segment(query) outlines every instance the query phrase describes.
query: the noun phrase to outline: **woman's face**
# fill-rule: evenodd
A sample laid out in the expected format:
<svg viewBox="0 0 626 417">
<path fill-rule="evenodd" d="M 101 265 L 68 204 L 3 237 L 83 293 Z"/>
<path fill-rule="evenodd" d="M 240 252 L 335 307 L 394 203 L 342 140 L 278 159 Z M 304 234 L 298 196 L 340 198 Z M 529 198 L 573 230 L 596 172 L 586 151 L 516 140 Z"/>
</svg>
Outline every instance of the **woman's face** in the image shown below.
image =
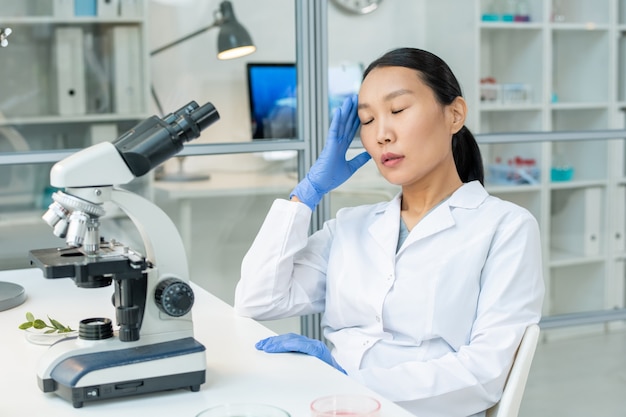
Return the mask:
<svg viewBox="0 0 626 417">
<path fill-rule="evenodd" d="M 378 67 L 370 72 L 362 83 L 358 99 L 358 113 L 361 124 L 360 134 L 363 145 L 377 165 L 380 172 L 390 183 L 403 186 L 420 184 L 427 185 L 430 181 L 448 179 L 450 175 L 458 176 L 454 163 L 451 147 L 451 137 L 463 126 L 465 119 L 465 101 L 459 96 L 451 105 L 443 106 L 436 100 L 434 93 L 422 80 L 417 71 L 403 67 Z"/>
</svg>

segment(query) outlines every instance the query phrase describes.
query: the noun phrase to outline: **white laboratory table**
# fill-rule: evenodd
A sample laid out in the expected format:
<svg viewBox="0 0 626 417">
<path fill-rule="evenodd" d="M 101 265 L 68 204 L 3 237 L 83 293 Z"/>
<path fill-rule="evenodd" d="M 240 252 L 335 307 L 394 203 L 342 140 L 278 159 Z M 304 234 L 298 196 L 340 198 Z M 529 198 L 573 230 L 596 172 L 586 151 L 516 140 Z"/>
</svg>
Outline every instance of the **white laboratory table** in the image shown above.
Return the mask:
<svg viewBox="0 0 626 417">
<path fill-rule="evenodd" d="M 108 416 L 193 417 L 202 410 L 220 404 L 238 402 L 251 402 L 275 405 L 288 411 L 292 417 L 309 417 L 309 403 L 319 396 L 344 393 L 372 395 L 382 402 L 381 417 L 415 417 L 405 410 L 379 396 L 316 358 L 296 353 L 270 354 L 255 350 L 253 343 L 274 333 L 254 320 L 237 316 L 229 305 L 193 284 L 196 300 L 193 310 L 195 338 L 206 346 L 207 380 L 199 392 L 177 390 L 85 403 L 83 408 L 76 409 L 68 402 L 52 393 L 44 394 L 37 386 L 36 363 L 47 347 L 30 343 L 17 325 L 25 321 L 25 312 L 30 311 L 37 317 L 49 316 L 77 329 L 79 320 L 91 317 L 108 317 L 114 319 L 114 312 L 110 299 L 112 287 L 93 289 L 78 288 L 71 279 L 45 279 L 39 269 L 0 271 L 0 281 L 19 283 L 26 289 L 27 299 L 23 304 L 12 309 L 0 312 L 0 417 L 14 417 L 44 415 L 48 417 L 61 416 Z"/>
</svg>

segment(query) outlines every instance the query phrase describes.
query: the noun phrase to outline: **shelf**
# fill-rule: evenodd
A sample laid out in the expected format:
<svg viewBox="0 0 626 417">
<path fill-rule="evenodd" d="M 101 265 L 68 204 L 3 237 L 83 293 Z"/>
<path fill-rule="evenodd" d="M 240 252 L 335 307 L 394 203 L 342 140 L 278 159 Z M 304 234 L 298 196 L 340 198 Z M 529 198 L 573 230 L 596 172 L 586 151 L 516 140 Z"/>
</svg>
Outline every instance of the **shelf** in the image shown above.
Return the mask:
<svg viewBox="0 0 626 417">
<path fill-rule="evenodd" d="M 551 190 L 569 190 L 582 188 L 595 187 L 605 187 L 609 184 L 607 180 L 574 180 L 572 181 L 554 182 L 550 182 L 549 185 Z"/>
<path fill-rule="evenodd" d="M 584 256 L 578 253 L 573 253 L 551 248 L 550 251 L 549 267 L 553 268 L 574 266 L 605 262 L 606 258 L 604 255 Z"/>
<path fill-rule="evenodd" d="M 492 30 L 541 30 L 543 26 L 541 22 L 481 22 L 479 26 L 481 29 Z"/>
<path fill-rule="evenodd" d="M 607 102 L 559 102 L 548 104 L 552 110 L 580 110 L 603 109 L 607 109 L 610 103 Z"/>
<path fill-rule="evenodd" d="M 608 24 L 603 23 L 599 24 L 595 22 L 589 22 L 585 23 L 551 23 L 549 27 L 554 31 L 609 31 L 610 27 Z"/>
<path fill-rule="evenodd" d="M 547 293 L 544 302 L 545 316 L 602 310 L 610 305 L 626 309 L 626 242 L 626 190 L 626 139 L 610 136 L 592 139 L 578 135 L 583 132 L 623 129 L 626 124 L 626 0 L 559 0 L 527 0 L 532 22 L 487 22 L 480 20 L 483 14 L 498 13 L 496 0 L 477 0 L 470 2 L 439 0 L 436 7 L 428 9 L 427 47 L 449 58 L 459 80 L 466 86 L 470 129 L 480 135 L 519 134 L 519 141 L 479 143 L 487 179 L 486 188 L 490 194 L 524 207 L 534 215 L 540 227 Z M 514 162 L 516 157 L 535 161 L 532 165 L 540 170 L 539 184 L 527 185 L 505 184 L 508 172 L 499 165 Z M 551 169 L 558 166 L 573 167 L 573 176 L 568 182 L 551 182 Z M 554 141 L 524 142 L 525 132 L 555 132 Z M 504 97 L 502 85 L 523 84 L 517 90 L 531 94 Z M 453 39 L 465 38 L 467 48 L 458 49 L 458 44 L 448 40 L 450 26 L 455 28 Z M 446 8 L 455 8 L 458 13 L 446 14 Z M 564 19 L 550 22 L 553 13 Z"/>
<path fill-rule="evenodd" d="M 622 261 L 626 260 L 626 252 L 621 252 L 613 255 L 614 260 L 618 261 Z"/>
<path fill-rule="evenodd" d="M 518 111 L 540 111 L 543 109 L 543 105 L 540 103 L 531 103 L 509 104 L 492 104 L 481 102 L 480 105 L 480 112 L 495 112 Z"/>
<path fill-rule="evenodd" d="M 40 116 L 18 117 L 13 117 L 4 120 L 0 120 L 0 126 L 19 125 L 61 124 L 74 123 L 114 122 L 138 120 L 147 118 L 147 114 L 117 114 L 110 113 L 106 114 L 93 114 L 61 116 L 60 115 Z"/>
<path fill-rule="evenodd" d="M 64 18 L 49 16 L 26 16 L 22 17 L 0 17 L 0 25 L 44 25 L 62 25 L 69 24 L 73 25 L 78 24 L 143 24 L 143 18 L 133 17 L 124 18 L 126 17 L 104 18 L 95 16 L 91 17 L 64 17 Z"/>
<path fill-rule="evenodd" d="M 98 16 L 75 16 L 75 0 L 0 0 L 0 26 L 13 29 L 6 48 L 2 48 L 2 76 L 0 80 L 0 154 L 10 163 L 0 166 L 0 232 L 5 239 L 4 252 L 0 254 L 0 261 L 12 258 L 27 241 L 41 242 L 56 238 L 42 217 L 49 203 L 50 168 L 54 163 L 75 151 L 105 141 L 111 141 L 149 116 L 150 91 L 149 52 L 147 41 L 148 0 L 96 1 Z M 128 184 L 136 194 L 149 197 L 152 175 L 146 175 Z M 115 211 L 102 217 L 114 217 Z"/>
<path fill-rule="evenodd" d="M 522 185 L 504 185 L 494 184 L 487 182 L 485 184 L 487 191 L 491 194 L 519 193 L 530 192 L 537 192 L 542 190 L 542 184 Z"/>
</svg>

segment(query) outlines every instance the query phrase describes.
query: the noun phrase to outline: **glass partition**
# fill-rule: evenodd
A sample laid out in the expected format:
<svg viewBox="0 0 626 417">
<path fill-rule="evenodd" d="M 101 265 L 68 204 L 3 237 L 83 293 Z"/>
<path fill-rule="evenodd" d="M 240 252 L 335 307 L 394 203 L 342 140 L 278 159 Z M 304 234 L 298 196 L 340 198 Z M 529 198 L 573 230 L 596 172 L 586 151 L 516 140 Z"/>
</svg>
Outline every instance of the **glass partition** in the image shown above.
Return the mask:
<svg viewBox="0 0 626 417">
<path fill-rule="evenodd" d="M 274 199 L 287 197 L 298 181 L 296 151 L 276 151 L 270 152 L 188 157 L 185 161 L 190 166 L 205 167 L 191 172 L 200 175 L 206 175 L 208 179 L 193 181 L 182 181 L 159 179 L 154 182 L 155 201 L 174 221 L 182 237 L 189 261 L 191 280 L 230 304 L 233 302 L 235 286 L 240 276 L 240 268 L 243 257 L 252 243 Z M 292 332 L 299 329 L 299 318 L 269 323 L 275 331 L 290 325 Z"/>
</svg>

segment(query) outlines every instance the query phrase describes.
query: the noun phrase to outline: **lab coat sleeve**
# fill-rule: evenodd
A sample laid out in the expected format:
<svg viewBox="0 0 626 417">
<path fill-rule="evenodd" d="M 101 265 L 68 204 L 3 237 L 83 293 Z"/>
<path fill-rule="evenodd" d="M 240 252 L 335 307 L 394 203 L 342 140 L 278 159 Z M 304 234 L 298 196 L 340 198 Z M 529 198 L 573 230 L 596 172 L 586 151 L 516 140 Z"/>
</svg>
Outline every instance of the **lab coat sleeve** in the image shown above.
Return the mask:
<svg viewBox="0 0 626 417">
<path fill-rule="evenodd" d="M 433 360 L 406 362 L 389 369 L 379 368 L 362 369 L 348 374 L 390 399 L 410 409 L 417 410 L 424 416 L 467 416 L 468 412 L 479 413 L 498 401 L 524 331 L 529 324 L 539 322 L 544 292 L 539 235 L 539 230 L 535 220 L 530 214 L 522 215 L 517 214 L 517 218 L 501 223 L 493 236 L 489 252 L 481 274 L 481 286 L 476 316 L 468 343 L 455 351 Z"/>
<path fill-rule="evenodd" d="M 311 210 L 303 203 L 277 199 L 272 205 L 261 228 L 242 262 L 240 280 L 236 286 L 234 308 L 238 314 L 260 320 L 268 320 L 323 312 L 325 303 L 325 284 L 327 260 L 332 233 L 329 221 L 320 231 L 309 237 Z"/>
</svg>

